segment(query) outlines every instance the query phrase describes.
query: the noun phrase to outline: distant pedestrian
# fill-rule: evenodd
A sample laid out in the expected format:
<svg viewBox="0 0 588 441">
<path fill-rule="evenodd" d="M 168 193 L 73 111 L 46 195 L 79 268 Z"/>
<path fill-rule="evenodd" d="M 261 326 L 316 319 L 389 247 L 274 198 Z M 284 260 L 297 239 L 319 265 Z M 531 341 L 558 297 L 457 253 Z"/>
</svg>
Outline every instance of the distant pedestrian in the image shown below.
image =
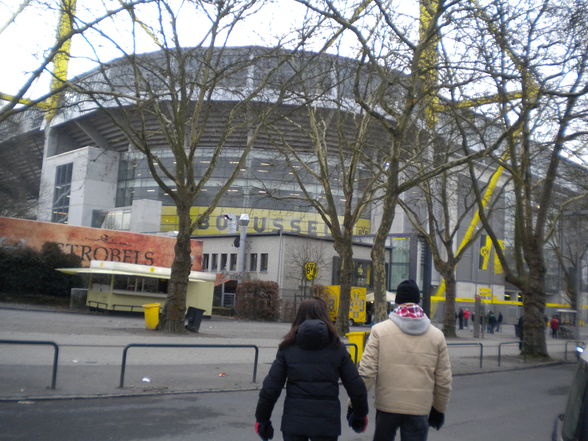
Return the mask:
<svg viewBox="0 0 588 441">
<path fill-rule="evenodd" d="M 464 327 L 464 312 L 462 308 L 460 308 L 458 314 L 458 318 L 459 328 L 461 331 Z"/>
<path fill-rule="evenodd" d="M 502 312 L 499 312 L 499 313 L 496 324 L 496 332 L 500 332 L 502 326 L 503 320 L 503 316 Z"/>
<path fill-rule="evenodd" d="M 551 319 L 550 321 L 551 335 L 554 339 L 558 338 L 559 322 L 558 316 L 554 315 Z"/>
<path fill-rule="evenodd" d="M 519 350 L 523 350 L 524 331 L 523 333 L 524 323 L 523 316 L 521 315 L 516 326 L 517 331 L 517 335 L 519 338 Z"/>
<path fill-rule="evenodd" d="M 305 441 L 309 440 L 336 441 L 341 432 L 339 390 L 340 379 L 350 398 L 352 409 L 348 414 L 348 421 L 355 432 L 363 432 L 367 425 L 368 404 L 366 387 L 329 318 L 326 304 L 320 297 L 302 300 L 290 330 L 285 336 L 279 346 L 276 358 L 263 382 L 255 414 L 256 420 L 255 430 L 262 440 L 272 439 L 274 432 L 270 419 L 275 404 L 285 384 L 286 394 L 281 426 L 284 441 Z"/>
<path fill-rule="evenodd" d="M 467 307 L 464 311 L 464 324 L 466 329 L 470 328 L 469 327 L 469 324 L 468 324 L 471 314 L 469 309 Z"/>
<path fill-rule="evenodd" d="M 493 311 L 489 311 L 487 317 L 487 331 L 489 334 L 493 334 L 496 324 L 496 317 Z"/>
</svg>

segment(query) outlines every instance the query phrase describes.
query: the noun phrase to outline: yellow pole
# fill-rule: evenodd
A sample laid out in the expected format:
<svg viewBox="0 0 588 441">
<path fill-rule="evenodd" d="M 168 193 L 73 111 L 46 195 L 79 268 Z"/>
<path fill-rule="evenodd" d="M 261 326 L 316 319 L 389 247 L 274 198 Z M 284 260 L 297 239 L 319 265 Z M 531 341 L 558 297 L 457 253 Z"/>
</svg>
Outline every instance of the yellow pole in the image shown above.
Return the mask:
<svg viewBox="0 0 588 441">
<path fill-rule="evenodd" d="M 439 107 L 439 98 L 436 90 L 438 77 L 437 73 L 438 69 L 438 45 L 440 40 L 438 32 L 435 26 L 434 20 L 436 12 L 439 6 L 438 0 L 420 0 L 420 11 L 419 40 L 422 47 L 422 53 L 418 63 L 419 69 L 419 75 L 422 82 L 425 101 L 425 120 L 429 129 L 434 129 L 437 121 L 436 111 Z"/>
<path fill-rule="evenodd" d="M 482 208 L 485 208 L 490 200 L 493 193 L 502 173 L 504 170 L 504 166 L 499 166 L 495 171 L 492 176 L 481 201 Z M 475 213 L 466 232 L 463 237 L 461 242 L 457 250 L 457 254 L 467 245 L 474 233 L 480 218 L 480 212 L 478 208 Z M 445 280 L 443 279 L 440 284 L 436 293 L 435 296 L 442 296 L 445 292 Z"/>
<path fill-rule="evenodd" d="M 75 14 L 76 4 L 76 0 L 62 0 L 62 5 L 57 32 L 57 42 L 63 41 L 57 52 L 53 61 L 53 76 L 50 87 L 51 92 L 58 90 L 67 80 L 68 69 L 70 57 L 71 41 L 71 32 L 73 28 L 73 22 Z M 50 121 L 55 115 L 60 102 L 61 94 L 55 93 L 46 101 L 49 109 L 45 120 Z"/>
</svg>

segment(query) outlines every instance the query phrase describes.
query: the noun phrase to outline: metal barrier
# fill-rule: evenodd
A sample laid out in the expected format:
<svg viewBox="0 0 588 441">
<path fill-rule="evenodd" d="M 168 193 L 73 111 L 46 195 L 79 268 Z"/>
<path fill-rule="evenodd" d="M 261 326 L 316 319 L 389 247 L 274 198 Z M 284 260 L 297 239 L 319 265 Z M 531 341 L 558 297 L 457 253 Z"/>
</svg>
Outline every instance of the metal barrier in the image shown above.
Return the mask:
<svg viewBox="0 0 588 441">
<path fill-rule="evenodd" d="M 484 367 L 483 366 L 483 344 L 481 343 L 447 343 L 447 346 L 479 346 L 480 348 L 480 368 Z"/>
<path fill-rule="evenodd" d="M 52 372 L 52 377 L 50 389 L 55 389 L 58 363 L 59 350 L 59 346 L 55 342 L 49 341 L 40 341 L 18 340 L 0 340 L 0 344 L 37 345 L 49 345 L 54 347 L 53 367 Z"/>
<path fill-rule="evenodd" d="M 359 363 L 358 356 L 358 352 L 359 350 L 357 344 L 353 343 L 344 343 L 344 344 L 346 347 L 349 346 L 354 348 L 355 352 L 355 357 L 352 359 L 356 360 L 355 364 L 357 365 Z"/>
<path fill-rule="evenodd" d="M 133 343 L 126 346 L 123 351 L 120 379 L 119 388 L 124 388 L 124 376 L 126 368 L 126 361 L 128 349 L 132 347 L 154 347 L 177 348 L 253 348 L 255 351 L 253 375 L 252 383 L 256 382 L 257 369 L 259 354 L 259 348 L 255 345 L 233 345 L 211 344 L 147 344 Z"/>
<path fill-rule="evenodd" d="M 112 311 L 131 312 L 135 312 L 135 308 L 139 309 L 142 311 L 144 306 L 140 305 L 132 305 L 116 304 L 112 304 Z M 117 309 L 117 307 L 120 308 L 128 308 L 125 310 Z"/>
<path fill-rule="evenodd" d="M 564 359 L 566 361 L 567 361 L 568 345 L 570 343 L 574 343 L 577 347 L 578 343 L 583 343 L 583 341 L 579 340 L 569 340 L 565 342 Z"/>
<path fill-rule="evenodd" d="M 498 366 L 501 366 L 501 349 L 502 345 L 512 344 L 523 345 L 524 345 L 524 341 L 518 340 L 517 341 L 501 342 L 498 346 Z M 526 363 L 526 352 L 523 351 L 523 358 Z"/>
<path fill-rule="evenodd" d="M 94 307 L 96 310 L 97 311 L 106 311 L 108 307 L 108 303 L 96 301 L 88 300 L 87 302 L 87 306 L 90 308 Z M 105 305 L 104 309 L 100 307 L 100 305 Z M 94 305 L 96 306 L 91 306 Z"/>
</svg>

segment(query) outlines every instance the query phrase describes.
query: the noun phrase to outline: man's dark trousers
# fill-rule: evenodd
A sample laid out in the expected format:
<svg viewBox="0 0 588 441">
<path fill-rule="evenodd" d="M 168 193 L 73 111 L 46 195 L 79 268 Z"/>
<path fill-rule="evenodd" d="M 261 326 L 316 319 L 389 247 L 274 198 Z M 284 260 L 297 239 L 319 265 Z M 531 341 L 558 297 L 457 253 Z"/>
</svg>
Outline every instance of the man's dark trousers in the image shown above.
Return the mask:
<svg viewBox="0 0 588 441">
<path fill-rule="evenodd" d="M 389 413 L 377 410 L 376 417 L 376 426 L 373 441 L 394 441 L 398 429 L 400 429 L 400 441 L 426 441 L 429 427 L 428 422 L 428 415 L 412 415 L 393 413 Z"/>
</svg>

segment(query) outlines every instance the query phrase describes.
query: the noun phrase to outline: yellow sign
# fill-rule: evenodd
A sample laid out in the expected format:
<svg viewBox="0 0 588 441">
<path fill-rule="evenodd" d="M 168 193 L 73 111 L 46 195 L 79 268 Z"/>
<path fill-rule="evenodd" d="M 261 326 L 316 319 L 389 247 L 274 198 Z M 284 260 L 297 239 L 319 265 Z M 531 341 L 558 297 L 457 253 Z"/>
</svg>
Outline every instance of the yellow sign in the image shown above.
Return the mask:
<svg viewBox="0 0 588 441">
<path fill-rule="evenodd" d="M 351 287 L 350 300 L 349 317 L 355 324 L 365 323 L 366 319 L 366 287 Z M 325 287 L 326 292 L 328 297 L 327 302 L 330 317 L 332 321 L 336 321 L 339 305 L 339 301 L 341 285 L 330 285 Z"/>
<path fill-rule="evenodd" d="M 316 277 L 318 272 L 318 268 L 317 267 L 316 262 L 307 262 L 304 267 L 305 271 L 305 275 L 307 280 L 314 280 Z"/>
<path fill-rule="evenodd" d="M 242 209 L 230 207 L 217 207 L 201 224 L 192 234 L 197 235 L 211 235 L 235 233 L 231 229 L 230 221 L 226 215 L 231 214 L 239 215 L 245 213 L 249 215 L 250 220 L 247 229 L 248 233 L 275 233 L 280 231 L 313 236 L 327 237 L 331 235 L 327 226 L 319 215 L 313 212 L 302 212 L 281 210 L 259 209 Z M 175 206 L 162 206 L 161 231 L 173 231 L 178 230 L 178 219 Z M 370 234 L 371 223 L 369 219 L 359 219 L 352 232 L 357 235 Z M 192 207 L 190 211 L 192 219 L 205 211 L 206 207 Z"/>
</svg>

